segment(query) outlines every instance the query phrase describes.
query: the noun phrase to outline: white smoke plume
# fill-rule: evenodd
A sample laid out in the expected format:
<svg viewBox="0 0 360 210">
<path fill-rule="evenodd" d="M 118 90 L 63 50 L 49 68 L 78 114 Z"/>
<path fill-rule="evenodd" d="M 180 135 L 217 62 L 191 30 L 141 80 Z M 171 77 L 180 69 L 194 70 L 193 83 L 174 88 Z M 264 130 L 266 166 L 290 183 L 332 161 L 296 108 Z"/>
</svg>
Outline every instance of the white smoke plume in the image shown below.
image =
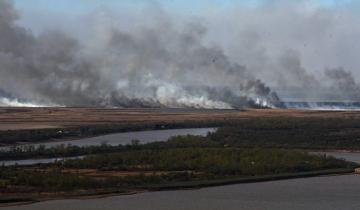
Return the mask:
<svg viewBox="0 0 360 210">
<path fill-rule="evenodd" d="M 22 102 L 17 99 L 12 99 L 4 97 L 0 97 L 0 106 L 11 107 L 45 107 L 50 105 L 36 104 L 26 102 Z"/>
<path fill-rule="evenodd" d="M 323 1 L 309 0 L 258 0 L 256 6 L 239 6 L 223 9 L 197 11 L 194 16 L 183 14 L 169 14 L 165 9 L 161 9 L 155 4 L 139 12 L 102 8 L 88 14 L 69 17 L 63 14 L 54 15 L 17 12 L 10 0 L 0 0 L 0 97 L 41 104 L 68 106 L 162 107 L 232 108 L 249 107 L 281 107 L 289 102 L 300 102 L 306 107 L 316 107 L 322 106 L 335 107 L 332 103 L 347 102 L 346 106 L 357 107 L 360 100 L 359 89 L 360 43 L 356 41 L 360 35 L 360 5 L 358 1 L 334 1 L 336 5 L 326 6 Z"/>
<path fill-rule="evenodd" d="M 195 22 L 175 26 L 166 16 L 158 18 L 154 25 L 142 26 L 131 32 L 113 28 L 100 31 L 102 38 L 89 43 L 83 43 L 65 32 L 56 30 L 48 30 L 37 35 L 15 23 L 19 16 L 10 0 L 0 0 L 0 90 L 9 94 L 13 97 L 37 103 L 71 106 L 105 106 L 128 107 L 185 107 L 208 108 L 274 107 L 280 105 L 280 101 L 275 93 L 243 66 L 229 60 L 220 47 L 206 45 L 203 40 L 207 30 L 204 26 Z M 8 105 L 26 105 L 16 100 L 3 97 L 2 103 Z"/>
</svg>

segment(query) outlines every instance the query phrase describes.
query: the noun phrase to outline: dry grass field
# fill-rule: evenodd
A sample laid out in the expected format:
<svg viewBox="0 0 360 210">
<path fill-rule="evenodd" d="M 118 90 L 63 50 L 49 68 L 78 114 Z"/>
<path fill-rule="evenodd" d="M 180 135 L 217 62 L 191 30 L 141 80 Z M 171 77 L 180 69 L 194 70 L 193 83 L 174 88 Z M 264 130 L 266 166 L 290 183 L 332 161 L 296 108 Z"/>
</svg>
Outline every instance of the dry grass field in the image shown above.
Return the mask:
<svg viewBox="0 0 360 210">
<path fill-rule="evenodd" d="M 235 110 L 207 110 L 185 109 L 138 109 L 94 108 L 0 108 L 0 130 L 13 130 L 34 129 L 53 128 L 76 127 L 90 125 L 133 123 L 167 123 L 193 121 L 224 121 L 258 117 L 315 117 L 334 118 L 339 117 L 344 118 L 360 118 L 360 112 L 352 111 L 321 111 L 299 110 L 273 109 L 257 109 Z"/>
</svg>

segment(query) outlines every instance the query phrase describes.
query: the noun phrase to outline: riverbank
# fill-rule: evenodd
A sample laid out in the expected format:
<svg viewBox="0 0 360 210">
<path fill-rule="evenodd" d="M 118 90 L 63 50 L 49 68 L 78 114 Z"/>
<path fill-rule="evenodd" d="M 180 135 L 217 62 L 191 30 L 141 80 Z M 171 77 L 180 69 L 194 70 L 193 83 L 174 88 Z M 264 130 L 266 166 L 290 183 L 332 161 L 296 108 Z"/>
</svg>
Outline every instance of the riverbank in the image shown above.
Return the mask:
<svg viewBox="0 0 360 210">
<path fill-rule="evenodd" d="M 62 198 L 77 198 L 87 196 L 104 196 L 110 194 L 134 193 L 140 191 L 152 191 L 190 189 L 244 183 L 259 182 L 306 177 L 352 173 L 358 164 L 348 162 L 331 157 L 315 155 L 310 155 L 306 153 L 294 150 L 274 149 L 250 149 L 207 147 L 212 142 L 202 140 L 204 137 L 177 137 L 173 140 L 129 147 L 125 147 L 119 151 L 105 154 L 88 156 L 81 159 L 73 159 L 62 162 L 49 164 L 25 166 L 2 166 L 0 172 L 1 204 L 6 205 L 21 202 L 30 202 Z"/>
<path fill-rule="evenodd" d="M 145 109 L 91 108 L 8 108 L 0 107 L 0 145 L 13 145 L 25 143 L 37 143 L 62 140 L 70 140 L 96 136 L 113 133 L 136 131 L 181 128 L 221 127 L 245 122 L 250 119 L 264 118 L 269 119 L 287 118 L 342 119 L 360 119 L 360 112 L 350 111 L 322 111 L 300 110 L 276 109 L 255 109 L 233 110 L 212 110 L 190 109 Z"/>
<path fill-rule="evenodd" d="M 53 135 L 66 136 L 66 138 L 80 138 L 81 136 L 106 134 L 120 131 L 150 129 L 168 129 L 180 127 L 197 127 L 212 125 L 220 128 L 215 132 L 205 136 L 193 136 L 189 135 L 173 137 L 167 141 L 159 142 L 149 138 L 149 142 L 143 144 L 139 141 L 132 141 L 127 145 L 119 145 L 115 146 L 103 144 L 89 147 L 60 145 L 56 147 L 31 147 L 21 150 L 15 149 L 0 153 L 2 159 L 22 158 L 71 157 L 81 156 L 85 158 L 27 166 L 2 166 L 0 172 L 0 196 L 4 205 L 59 199 L 82 198 L 94 198 L 151 191 L 193 189 L 227 185 L 263 182 L 278 180 L 322 176 L 351 174 L 358 165 L 326 155 L 313 155 L 303 151 L 308 150 L 360 148 L 357 138 L 360 129 L 359 118 L 348 118 L 347 113 L 338 113 L 329 117 L 322 116 L 324 112 L 313 113 L 306 117 L 290 112 L 271 112 L 261 111 L 244 111 L 239 114 L 234 111 L 219 113 L 208 112 L 191 114 L 192 118 L 185 117 L 189 112 L 166 112 L 169 121 L 161 121 L 163 112 L 149 115 L 137 112 L 137 119 L 145 119 L 139 123 L 125 121 L 121 124 L 99 124 L 81 127 L 54 128 L 42 130 L 18 130 L 4 131 L 15 135 L 2 135 L 8 140 L 26 137 L 28 142 L 39 140 L 46 142 Z M 225 118 L 230 113 L 239 118 Z M 156 122 L 150 117 L 159 116 Z M 196 116 L 204 117 L 200 121 Z M 72 133 L 65 129 L 74 129 Z M 209 120 L 216 115 L 216 120 Z M 120 138 L 116 135 L 117 144 Z M 208 120 L 202 121 L 206 115 Z M 19 141 L 11 141 L 13 145 Z"/>
<path fill-rule="evenodd" d="M 245 210 L 264 209 L 275 210 L 282 209 L 301 210 L 305 209 L 324 210 L 336 209 L 359 210 L 358 196 L 360 191 L 359 186 L 360 182 L 359 175 L 342 175 L 340 176 L 323 176 L 275 181 L 232 185 L 213 187 L 190 190 L 161 191 L 155 192 L 147 192 L 130 195 L 114 196 L 83 200 L 81 199 L 74 199 L 56 200 L 44 202 L 40 202 L 29 205 L 6 207 L 2 209 L 7 210 L 62 210 L 66 209 L 81 210 L 97 210 L 101 209 L 112 210 L 142 210 L 146 209 L 151 210 L 197 210 L 201 209 L 208 210 L 217 210 L 221 209 L 232 210 Z"/>
<path fill-rule="evenodd" d="M 132 195 L 147 192 L 183 190 L 196 189 L 210 187 L 223 186 L 228 185 L 250 183 L 266 182 L 273 181 L 293 179 L 314 177 L 321 176 L 329 176 L 348 175 L 354 173 L 354 169 L 333 169 L 331 170 L 323 170 L 308 172 L 272 175 L 262 176 L 258 176 L 243 178 L 244 177 L 239 178 L 223 179 L 207 181 L 184 182 L 175 183 L 164 185 L 157 185 L 149 186 L 145 189 L 141 190 L 136 190 L 125 192 L 117 190 L 102 191 L 84 191 L 79 194 L 69 193 L 59 193 L 53 194 L 47 193 L 43 195 L 38 193 L 28 197 L 21 196 L 17 197 L 11 197 L 5 198 L 4 194 L 0 200 L 0 207 L 7 207 L 14 206 L 27 205 L 35 203 L 53 200 L 74 199 L 96 199 L 117 196 Z"/>
<path fill-rule="evenodd" d="M 119 133 L 147 131 L 167 130 L 199 128 L 211 128 L 225 126 L 234 124 L 237 122 L 230 121 L 226 122 L 218 121 L 208 121 L 206 122 L 190 121 L 188 122 L 158 123 L 156 123 L 116 124 L 94 125 L 78 127 L 62 128 L 51 128 L 31 130 L 14 130 L 0 131 L 0 147 L 18 146 L 30 144 L 62 143 L 66 144 L 67 142 L 79 140 L 86 138 L 93 138 L 108 135 Z"/>
</svg>

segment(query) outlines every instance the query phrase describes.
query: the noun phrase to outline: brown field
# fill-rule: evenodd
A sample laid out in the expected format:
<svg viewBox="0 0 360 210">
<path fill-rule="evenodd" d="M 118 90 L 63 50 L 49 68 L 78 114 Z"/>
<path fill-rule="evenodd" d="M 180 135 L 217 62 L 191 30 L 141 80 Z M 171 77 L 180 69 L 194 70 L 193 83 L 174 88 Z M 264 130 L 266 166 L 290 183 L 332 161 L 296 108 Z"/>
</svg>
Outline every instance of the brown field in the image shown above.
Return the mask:
<svg viewBox="0 0 360 210">
<path fill-rule="evenodd" d="M 11 130 L 32 129 L 53 128 L 76 127 L 91 125 L 112 124 L 133 123 L 168 123 L 192 121 L 223 121 L 257 117 L 325 117 L 330 118 L 343 117 L 360 118 L 360 112 L 352 111 L 321 111 L 299 110 L 273 109 L 257 109 L 235 110 L 207 110 L 185 109 L 133 109 L 99 108 L 0 108 L 0 130 Z"/>
</svg>

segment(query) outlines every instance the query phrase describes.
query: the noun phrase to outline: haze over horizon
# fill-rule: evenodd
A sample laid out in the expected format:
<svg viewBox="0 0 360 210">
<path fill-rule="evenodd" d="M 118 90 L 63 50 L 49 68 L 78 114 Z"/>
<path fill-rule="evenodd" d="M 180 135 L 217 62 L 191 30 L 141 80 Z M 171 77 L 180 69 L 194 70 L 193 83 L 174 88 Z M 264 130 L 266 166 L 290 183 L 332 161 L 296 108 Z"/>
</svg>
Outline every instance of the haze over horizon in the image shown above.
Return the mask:
<svg viewBox="0 0 360 210">
<path fill-rule="evenodd" d="M 274 0 L 217 1 L 201 0 L 196 2 L 173 0 L 148 1 L 144 0 L 129 1 L 69 0 L 56 1 L 42 0 L 0 0 L 0 32 L 5 35 L 0 38 L 0 105 L 11 106 L 105 106 L 128 107 L 186 107 L 209 108 L 280 107 L 282 101 L 334 101 L 339 102 L 360 101 L 360 58 L 360 43 L 356 41 L 360 34 L 360 2 L 332 0 L 302 0 L 296 1 Z"/>
</svg>

